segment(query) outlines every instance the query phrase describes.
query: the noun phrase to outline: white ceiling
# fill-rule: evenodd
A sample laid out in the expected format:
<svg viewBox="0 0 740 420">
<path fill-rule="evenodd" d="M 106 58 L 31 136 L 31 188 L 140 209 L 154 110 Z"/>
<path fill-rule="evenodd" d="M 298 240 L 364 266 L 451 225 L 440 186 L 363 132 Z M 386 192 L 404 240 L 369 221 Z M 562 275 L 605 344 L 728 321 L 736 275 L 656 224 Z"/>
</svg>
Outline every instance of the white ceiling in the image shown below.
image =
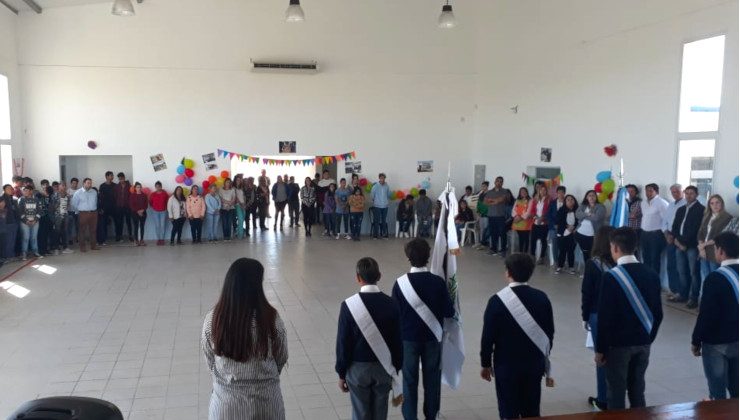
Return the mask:
<svg viewBox="0 0 740 420">
<path fill-rule="evenodd" d="M 98 3 L 105 3 L 110 2 L 112 5 L 112 0 L 34 0 L 42 9 L 46 8 L 71 6 Z M 22 0 L 4 0 L 19 11 L 29 11 L 32 9 Z"/>
</svg>

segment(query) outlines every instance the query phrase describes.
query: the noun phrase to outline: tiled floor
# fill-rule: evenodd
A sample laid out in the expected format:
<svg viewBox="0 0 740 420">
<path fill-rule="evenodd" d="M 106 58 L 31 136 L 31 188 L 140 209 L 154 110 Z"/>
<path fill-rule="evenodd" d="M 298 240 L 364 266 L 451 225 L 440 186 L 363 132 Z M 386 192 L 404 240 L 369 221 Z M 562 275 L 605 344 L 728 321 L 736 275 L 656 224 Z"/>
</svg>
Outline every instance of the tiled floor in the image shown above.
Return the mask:
<svg viewBox="0 0 740 420">
<path fill-rule="evenodd" d="M 309 240 L 290 232 L 280 236 L 268 231 L 254 239 L 215 245 L 137 248 L 126 246 L 109 246 L 99 252 L 48 258 L 36 262 L 58 270 L 50 275 L 28 265 L 8 279 L 31 291 L 22 299 L 0 290 L 0 416 L 5 417 L 22 402 L 46 395 L 78 395 L 101 397 L 115 402 L 130 419 L 206 419 L 211 381 L 198 349 L 202 317 L 216 301 L 227 267 L 236 257 L 247 256 L 261 260 L 266 268 L 266 291 L 286 322 L 289 338 L 289 363 L 281 379 L 288 419 L 349 419 L 349 397 L 339 392 L 333 366 L 337 315 L 341 300 L 355 292 L 354 265 L 359 257 L 372 256 L 379 260 L 383 274 L 380 287 L 388 293 L 395 278 L 407 269 L 400 240 L 351 242 L 331 240 L 317 236 Z M 556 317 L 556 335 L 552 359 L 557 388 L 543 390 L 542 413 L 553 414 L 587 411 L 586 397 L 595 391 L 592 355 L 584 346 L 585 335 L 580 322 L 580 279 L 567 275 L 553 276 L 540 267 L 531 284 L 546 291 L 552 299 Z M 467 353 L 463 383 L 458 391 L 442 390 L 442 419 L 496 418 L 497 414 L 493 387 L 479 379 L 478 342 L 486 300 L 504 285 L 502 259 L 466 248 L 458 264 Z M 700 400 L 706 393 L 700 361 L 689 354 L 689 339 L 695 315 L 666 307 L 666 317 L 653 349 L 646 394 L 650 405 Z M 15 262 L 0 269 L 2 277 L 21 266 Z M 391 418 L 400 418 L 400 409 L 390 409 Z"/>
</svg>

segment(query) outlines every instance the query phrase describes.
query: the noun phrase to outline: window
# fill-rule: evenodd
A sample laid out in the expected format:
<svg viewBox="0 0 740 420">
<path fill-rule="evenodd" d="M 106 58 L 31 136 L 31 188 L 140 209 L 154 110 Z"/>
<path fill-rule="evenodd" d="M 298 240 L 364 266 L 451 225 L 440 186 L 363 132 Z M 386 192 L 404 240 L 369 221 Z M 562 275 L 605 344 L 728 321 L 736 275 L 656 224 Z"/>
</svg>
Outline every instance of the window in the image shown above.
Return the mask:
<svg viewBox="0 0 740 420">
<path fill-rule="evenodd" d="M 9 91 L 8 78 L 5 76 L 0 74 L 0 140 L 8 140 L 11 138 L 10 121 L 10 112 Z"/>
<path fill-rule="evenodd" d="M 13 185 L 12 180 L 13 174 L 13 170 L 12 149 L 10 144 L 4 144 L 0 146 L 0 176 L 2 180 L 3 185 L 8 184 Z"/>
<path fill-rule="evenodd" d="M 683 55 L 678 127 L 679 147 L 676 178 L 678 183 L 697 186 L 700 196 L 708 195 L 712 190 L 712 186 L 715 150 L 715 143 L 719 136 L 719 120 L 721 105 L 725 36 L 723 35 L 686 43 L 683 47 Z"/>
<path fill-rule="evenodd" d="M 679 144 L 678 167 L 678 175 L 677 182 L 684 186 L 693 185 L 697 187 L 699 191 L 699 196 L 704 197 L 711 193 L 712 187 L 714 161 L 715 143 L 715 139 L 699 139 L 697 140 L 682 140 Z"/>
</svg>

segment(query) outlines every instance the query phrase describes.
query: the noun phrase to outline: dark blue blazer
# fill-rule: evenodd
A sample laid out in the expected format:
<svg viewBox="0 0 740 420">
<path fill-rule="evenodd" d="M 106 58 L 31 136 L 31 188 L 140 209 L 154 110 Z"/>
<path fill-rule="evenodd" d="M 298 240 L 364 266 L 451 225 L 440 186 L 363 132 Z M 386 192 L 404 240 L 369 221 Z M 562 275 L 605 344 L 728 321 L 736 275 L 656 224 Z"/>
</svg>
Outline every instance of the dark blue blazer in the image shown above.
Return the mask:
<svg viewBox="0 0 740 420">
<path fill-rule="evenodd" d="M 429 272 L 419 272 L 417 273 L 408 273 L 409 280 L 413 288 L 422 300 L 429 308 L 442 325 L 444 318 L 452 318 L 456 313 L 445 282 L 442 278 Z M 401 336 L 404 341 L 425 342 L 437 340 L 434 334 L 405 299 L 396 281 L 392 291 L 392 296 L 399 308 L 401 316 Z"/>
<path fill-rule="evenodd" d="M 738 302 L 735 296 L 735 292 L 732 286 L 724 275 L 714 271 L 707 276 L 704 282 L 699 313 L 692 336 L 692 344 L 698 346 L 702 343 L 715 344 L 738 343 Z M 726 266 L 738 273 L 738 264 L 733 264 Z"/>
<path fill-rule="evenodd" d="M 544 373 L 545 365 L 545 357 L 539 349 L 529 338 L 509 312 L 499 297 L 495 295 L 490 298 L 484 314 L 484 321 L 481 339 L 481 347 L 480 354 L 482 367 L 491 367 L 493 354 L 493 367 L 504 366 L 509 370 L 515 369 L 520 371 Z M 546 294 L 539 290 L 526 285 L 512 287 L 513 291 L 549 338 L 552 347 L 554 336 L 554 326 L 552 306 Z"/>
<path fill-rule="evenodd" d="M 654 320 L 651 332 L 647 333 L 621 287 L 611 273 L 607 272 L 602 275 L 601 289 L 598 307 L 598 332 L 595 341 L 596 352 L 607 354 L 610 347 L 619 347 L 649 345 L 654 341 L 663 318 L 660 280 L 657 274 L 652 269 L 641 263 L 629 263 L 622 265 L 632 278 L 653 316 Z"/>
<path fill-rule="evenodd" d="M 364 337 L 345 302 L 341 303 L 336 344 L 336 362 L 335 369 L 341 379 L 344 379 L 347 371 L 353 362 L 378 362 L 377 358 Z M 403 354 L 399 328 L 400 322 L 399 310 L 392 298 L 381 292 L 359 293 L 362 300 L 390 350 L 393 366 L 399 371 L 402 366 Z"/>
</svg>

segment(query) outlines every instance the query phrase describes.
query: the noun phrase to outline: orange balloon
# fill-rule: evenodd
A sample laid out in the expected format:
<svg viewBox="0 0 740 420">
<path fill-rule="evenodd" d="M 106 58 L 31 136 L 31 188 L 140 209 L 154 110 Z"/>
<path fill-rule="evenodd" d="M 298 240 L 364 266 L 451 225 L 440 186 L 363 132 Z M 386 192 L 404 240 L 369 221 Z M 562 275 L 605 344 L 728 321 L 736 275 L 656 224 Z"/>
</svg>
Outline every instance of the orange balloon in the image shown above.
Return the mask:
<svg viewBox="0 0 740 420">
<path fill-rule="evenodd" d="M 397 191 L 396 194 L 396 198 L 400 200 L 405 198 L 405 195 L 403 191 Z"/>
<path fill-rule="evenodd" d="M 208 182 L 211 184 L 215 183 L 217 180 L 216 176 L 212 175 L 208 177 Z"/>
<path fill-rule="evenodd" d="M 224 178 L 229 178 L 229 171 L 224 170 L 224 171 L 221 172 L 220 177 L 226 179 Z"/>
</svg>

